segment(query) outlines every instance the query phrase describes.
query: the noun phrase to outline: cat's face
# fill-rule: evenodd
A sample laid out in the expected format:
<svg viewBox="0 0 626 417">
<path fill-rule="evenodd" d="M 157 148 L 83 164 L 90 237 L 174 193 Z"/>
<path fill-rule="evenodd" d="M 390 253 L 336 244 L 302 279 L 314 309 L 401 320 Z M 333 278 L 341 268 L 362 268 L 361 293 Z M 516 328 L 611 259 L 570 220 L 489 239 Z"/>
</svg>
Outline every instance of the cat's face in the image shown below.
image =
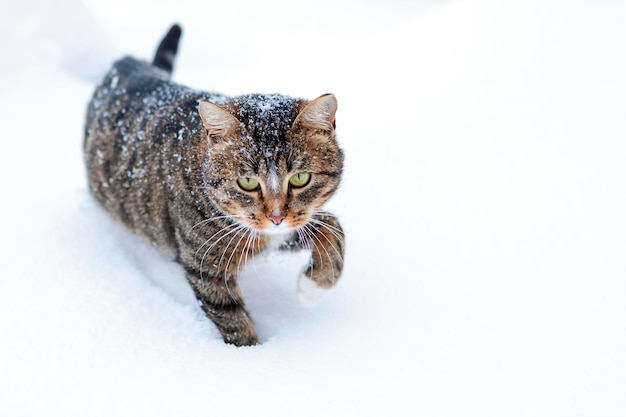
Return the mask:
<svg viewBox="0 0 626 417">
<path fill-rule="evenodd" d="M 261 106 L 263 111 L 245 111 L 238 107 L 223 108 L 204 101 L 198 107 L 206 130 L 210 148 L 203 172 L 209 196 L 212 202 L 235 221 L 251 229 L 268 233 L 281 232 L 301 227 L 307 224 L 312 216 L 332 195 L 339 185 L 343 164 L 343 154 L 336 141 L 334 127 L 336 100 L 333 95 L 325 95 L 311 102 L 292 101 L 279 103 L 282 107 L 271 108 L 272 100 L 258 100 L 266 97 L 255 96 L 257 106 Z M 275 103 L 275 96 L 269 96 Z"/>
</svg>

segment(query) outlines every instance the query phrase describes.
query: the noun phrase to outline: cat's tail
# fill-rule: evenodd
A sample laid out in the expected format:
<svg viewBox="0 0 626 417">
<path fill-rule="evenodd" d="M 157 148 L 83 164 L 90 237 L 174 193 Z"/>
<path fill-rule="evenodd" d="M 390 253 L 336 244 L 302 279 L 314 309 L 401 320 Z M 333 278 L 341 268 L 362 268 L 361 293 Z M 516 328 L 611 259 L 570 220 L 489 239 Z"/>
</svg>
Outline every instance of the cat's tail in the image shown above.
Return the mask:
<svg viewBox="0 0 626 417">
<path fill-rule="evenodd" d="M 175 57 L 178 49 L 178 45 L 182 30 L 178 24 L 174 24 L 170 29 L 161 42 L 158 47 L 155 56 L 153 60 L 152 65 L 165 71 L 171 73 L 173 69 Z"/>
</svg>

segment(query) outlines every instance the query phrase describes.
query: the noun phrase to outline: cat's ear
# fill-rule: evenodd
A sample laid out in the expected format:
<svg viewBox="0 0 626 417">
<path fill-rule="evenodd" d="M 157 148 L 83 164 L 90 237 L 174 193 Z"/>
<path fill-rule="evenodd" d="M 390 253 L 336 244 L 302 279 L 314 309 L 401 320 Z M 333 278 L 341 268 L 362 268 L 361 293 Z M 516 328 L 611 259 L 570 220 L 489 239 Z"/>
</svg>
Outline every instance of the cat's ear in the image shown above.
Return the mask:
<svg viewBox="0 0 626 417">
<path fill-rule="evenodd" d="M 224 137 L 233 132 L 239 126 L 239 121 L 227 111 L 219 106 L 207 101 L 201 101 L 198 106 L 198 110 L 203 124 L 206 130 L 207 136 L 212 139 Z"/>
<path fill-rule="evenodd" d="M 307 127 L 332 131 L 335 127 L 335 115 L 337 108 L 337 102 L 336 97 L 332 94 L 325 94 L 306 104 L 294 121 L 294 125 L 298 124 Z"/>
</svg>

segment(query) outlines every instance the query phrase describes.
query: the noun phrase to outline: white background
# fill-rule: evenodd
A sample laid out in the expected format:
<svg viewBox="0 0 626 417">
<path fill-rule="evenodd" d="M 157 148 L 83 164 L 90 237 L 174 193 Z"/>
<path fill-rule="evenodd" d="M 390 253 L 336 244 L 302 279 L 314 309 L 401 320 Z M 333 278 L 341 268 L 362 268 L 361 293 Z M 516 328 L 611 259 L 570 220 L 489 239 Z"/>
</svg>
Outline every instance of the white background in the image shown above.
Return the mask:
<svg viewBox="0 0 626 417">
<path fill-rule="evenodd" d="M 626 416 L 626 3 L 617 0 L 441 1 L 191 1 L 4 0 L 0 5 L 0 356 L 0 416 L 252 415 L 301 416 Z M 96 83 L 114 59 L 126 54 L 150 58 L 160 38 L 174 20 L 185 28 L 174 79 L 188 86 L 230 94 L 278 92 L 311 99 L 330 91 L 339 97 L 338 134 L 347 156 L 343 186 L 329 206 L 342 220 L 347 234 L 346 268 L 340 284 L 316 309 L 301 309 L 295 298 L 295 277 L 304 259 L 274 255 L 250 263 L 241 282 L 264 345 L 240 349 L 224 344 L 215 328 L 201 313 L 183 277 L 181 268 L 110 220 L 88 195 L 81 151 L 84 110 Z"/>
</svg>

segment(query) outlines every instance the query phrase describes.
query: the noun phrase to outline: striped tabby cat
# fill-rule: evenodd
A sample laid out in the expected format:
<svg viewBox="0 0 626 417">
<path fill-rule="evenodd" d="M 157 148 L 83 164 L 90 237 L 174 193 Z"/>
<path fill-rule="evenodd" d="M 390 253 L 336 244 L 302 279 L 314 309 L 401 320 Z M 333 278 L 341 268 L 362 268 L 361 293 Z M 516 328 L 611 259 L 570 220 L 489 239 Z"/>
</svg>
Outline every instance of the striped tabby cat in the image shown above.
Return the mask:
<svg viewBox="0 0 626 417">
<path fill-rule="evenodd" d="M 259 340 L 237 284 L 239 270 L 246 260 L 265 250 L 310 250 L 311 257 L 298 282 L 298 297 L 305 304 L 313 303 L 322 291 L 335 285 L 343 269 L 344 235 L 336 217 L 320 209 L 339 187 L 344 156 L 335 139 L 336 99 L 331 93 L 310 101 L 274 94 L 268 95 L 254 94 L 232 97 L 194 90 L 172 83 L 170 77 L 181 31 L 175 24 L 160 44 L 152 64 L 129 57 L 116 62 L 94 94 L 88 106 L 84 147 L 90 191 L 111 216 L 139 235 L 172 254 L 183 267 L 187 278 L 204 312 L 216 325 L 226 342 L 239 346 L 259 344 Z"/>
</svg>

